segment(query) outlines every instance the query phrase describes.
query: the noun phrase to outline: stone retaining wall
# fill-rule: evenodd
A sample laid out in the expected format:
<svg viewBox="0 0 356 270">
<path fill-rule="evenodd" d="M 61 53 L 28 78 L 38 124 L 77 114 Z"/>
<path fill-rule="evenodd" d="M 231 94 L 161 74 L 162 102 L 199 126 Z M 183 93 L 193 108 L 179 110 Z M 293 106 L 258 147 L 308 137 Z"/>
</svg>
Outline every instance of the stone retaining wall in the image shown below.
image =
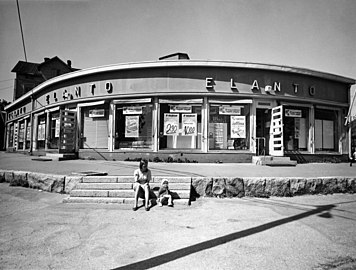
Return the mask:
<svg viewBox="0 0 356 270">
<path fill-rule="evenodd" d="M 207 196 L 205 197 L 242 197 L 246 196 L 253 197 L 259 197 L 280 196 L 280 197 L 301 195 L 306 194 L 321 194 L 344 193 L 356 193 L 356 177 L 320 177 L 316 178 L 284 177 L 243 177 L 245 178 L 231 177 L 227 178 L 221 177 L 217 178 L 205 177 L 192 177 L 192 198 Z M 0 182 L 7 182 L 12 186 L 19 186 L 40 189 L 44 191 L 62 193 L 68 193 L 75 187 L 77 183 L 82 182 L 82 177 L 78 176 L 69 176 L 18 171 L 4 170 L 0 170 Z"/>
<path fill-rule="evenodd" d="M 327 177 L 309 178 L 287 177 L 268 177 L 220 178 L 198 177 L 192 177 L 192 194 L 196 197 L 204 196 L 209 197 L 242 197 L 246 196 L 253 197 L 263 197 L 278 196 L 283 197 L 307 194 L 321 194 L 344 193 L 356 193 L 356 177 Z"/>
</svg>

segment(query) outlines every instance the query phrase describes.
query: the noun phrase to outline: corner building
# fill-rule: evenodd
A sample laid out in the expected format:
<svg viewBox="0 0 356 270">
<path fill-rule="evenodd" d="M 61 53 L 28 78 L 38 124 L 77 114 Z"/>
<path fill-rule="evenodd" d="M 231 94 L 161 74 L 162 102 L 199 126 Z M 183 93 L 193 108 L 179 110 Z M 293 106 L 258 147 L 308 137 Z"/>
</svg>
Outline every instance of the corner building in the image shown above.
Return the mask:
<svg viewBox="0 0 356 270">
<path fill-rule="evenodd" d="M 48 152 L 72 152 L 82 158 L 104 158 L 110 160 L 120 160 L 143 157 L 151 159 L 158 157 L 162 159 L 169 157 L 207 162 L 221 161 L 226 162 L 251 162 L 252 156 L 259 155 L 286 156 L 299 156 L 308 161 L 328 157 L 347 158 L 350 148 L 349 127 L 344 125 L 350 102 L 350 86 L 356 83 L 354 79 L 305 69 L 275 65 L 218 61 L 173 60 L 165 58 L 159 61 L 122 64 L 91 68 L 68 73 L 45 81 L 7 106 L 6 141 L 7 149 L 17 151 Z"/>
</svg>

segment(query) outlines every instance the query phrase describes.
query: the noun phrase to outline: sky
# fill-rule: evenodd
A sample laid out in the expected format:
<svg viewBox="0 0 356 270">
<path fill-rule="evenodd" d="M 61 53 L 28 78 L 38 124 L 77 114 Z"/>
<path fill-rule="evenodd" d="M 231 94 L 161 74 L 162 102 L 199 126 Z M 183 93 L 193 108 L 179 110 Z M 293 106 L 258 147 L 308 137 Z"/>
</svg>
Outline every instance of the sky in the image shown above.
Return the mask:
<svg viewBox="0 0 356 270">
<path fill-rule="evenodd" d="M 81 69 L 111 64 L 159 60 L 158 57 L 177 52 L 187 52 L 192 60 L 214 60 L 261 63 L 292 66 L 330 73 L 356 79 L 356 0 L 114 0 L 19 0 L 27 58 L 28 62 L 42 63 L 45 57 L 57 56 L 65 61 L 71 59 L 73 67 Z M 17 10 L 16 0 L 0 0 L 0 98 L 12 102 L 15 73 L 10 72 L 19 60 L 25 61 Z"/>
</svg>

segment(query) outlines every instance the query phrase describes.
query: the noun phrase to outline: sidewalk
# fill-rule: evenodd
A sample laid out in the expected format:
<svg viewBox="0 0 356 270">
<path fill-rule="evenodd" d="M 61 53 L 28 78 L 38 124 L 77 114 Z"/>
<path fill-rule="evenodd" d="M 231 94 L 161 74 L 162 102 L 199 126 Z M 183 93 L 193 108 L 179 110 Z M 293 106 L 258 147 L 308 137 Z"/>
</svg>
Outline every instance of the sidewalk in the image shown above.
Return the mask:
<svg viewBox="0 0 356 270">
<path fill-rule="evenodd" d="M 351 168 L 348 163 L 322 163 L 300 164 L 294 167 L 272 167 L 241 163 L 227 163 L 223 164 L 209 163 L 158 163 L 150 162 L 149 165 L 153 176 L 176 176 L 199 177 L 306 177 L 356 177 L 356 164 Z M 7 170 L 47 173 L 62 175 L 72 175 L 73 173 L 92 172 L 104 172 L 110 175 L 131 176 L 136 168 L 138 168 L 138 162 L 115 161 L 93 160 L 77 160 L 55 161 L 39 161 L 31 160 L 35 157 L 17 153 L 12 153 L 0 152 L 0 169 Z"/>
<path fill-rule="evenodd" d="M 51 269 L 61 270 L 70 269 L 106 270 L 111 269 L 185 269 L 189 270 L 222 269 L 280 270 L 285 269 L 356 269 L 356 194 L 337 194 L 324 196 L 308 195 L 289 198 L 272 197 L 268 199 L 254 198 L 229 199 L 203 198 L 196 202 L 190 207 L 155 207 L 149 212 L 141 210 L 133 212 L 129 206 L 110 204 L 62 204 L 63 194 L 51 193 L 20 187 L 12 187 L 5 183 L 0 183 L 0 269 L 22 269 L 34 270 Z"/>
</svg>

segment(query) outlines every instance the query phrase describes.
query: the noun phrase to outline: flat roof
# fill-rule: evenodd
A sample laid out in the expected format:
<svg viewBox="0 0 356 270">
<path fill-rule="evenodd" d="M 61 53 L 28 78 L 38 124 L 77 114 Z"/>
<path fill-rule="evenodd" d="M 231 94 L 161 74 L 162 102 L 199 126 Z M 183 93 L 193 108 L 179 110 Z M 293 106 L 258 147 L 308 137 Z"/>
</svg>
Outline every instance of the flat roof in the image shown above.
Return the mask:
<svg viewBox="0 0 356 270">
<path fill-rule="evenodd" d="M 161 60 L 157 61 L 127 63 L 115 64 L 84 69 L 68 73 L 55 77 L 44 82 L 32 89 L 32 90 L 5 107 L 6 110 L 10 108 L 31 96 L 31 95 L 40 91 L 44 88 L 56 83 L 66 80 L 68 80 L 83 76 L 86 76 L 98 73 L 121 70 L 153 68 L 168 67 L 215 67 L 234 68 L 257 69 L 274 71 L 292 73 L 321 78 L 335 81 L 351 85 L 356 83 L 355 79 L 345 77 L 329 73 L 321 72 L 297 67 L 268 64 L 244 62 L 221 61 L 203 60 Z"/>
</svg>

